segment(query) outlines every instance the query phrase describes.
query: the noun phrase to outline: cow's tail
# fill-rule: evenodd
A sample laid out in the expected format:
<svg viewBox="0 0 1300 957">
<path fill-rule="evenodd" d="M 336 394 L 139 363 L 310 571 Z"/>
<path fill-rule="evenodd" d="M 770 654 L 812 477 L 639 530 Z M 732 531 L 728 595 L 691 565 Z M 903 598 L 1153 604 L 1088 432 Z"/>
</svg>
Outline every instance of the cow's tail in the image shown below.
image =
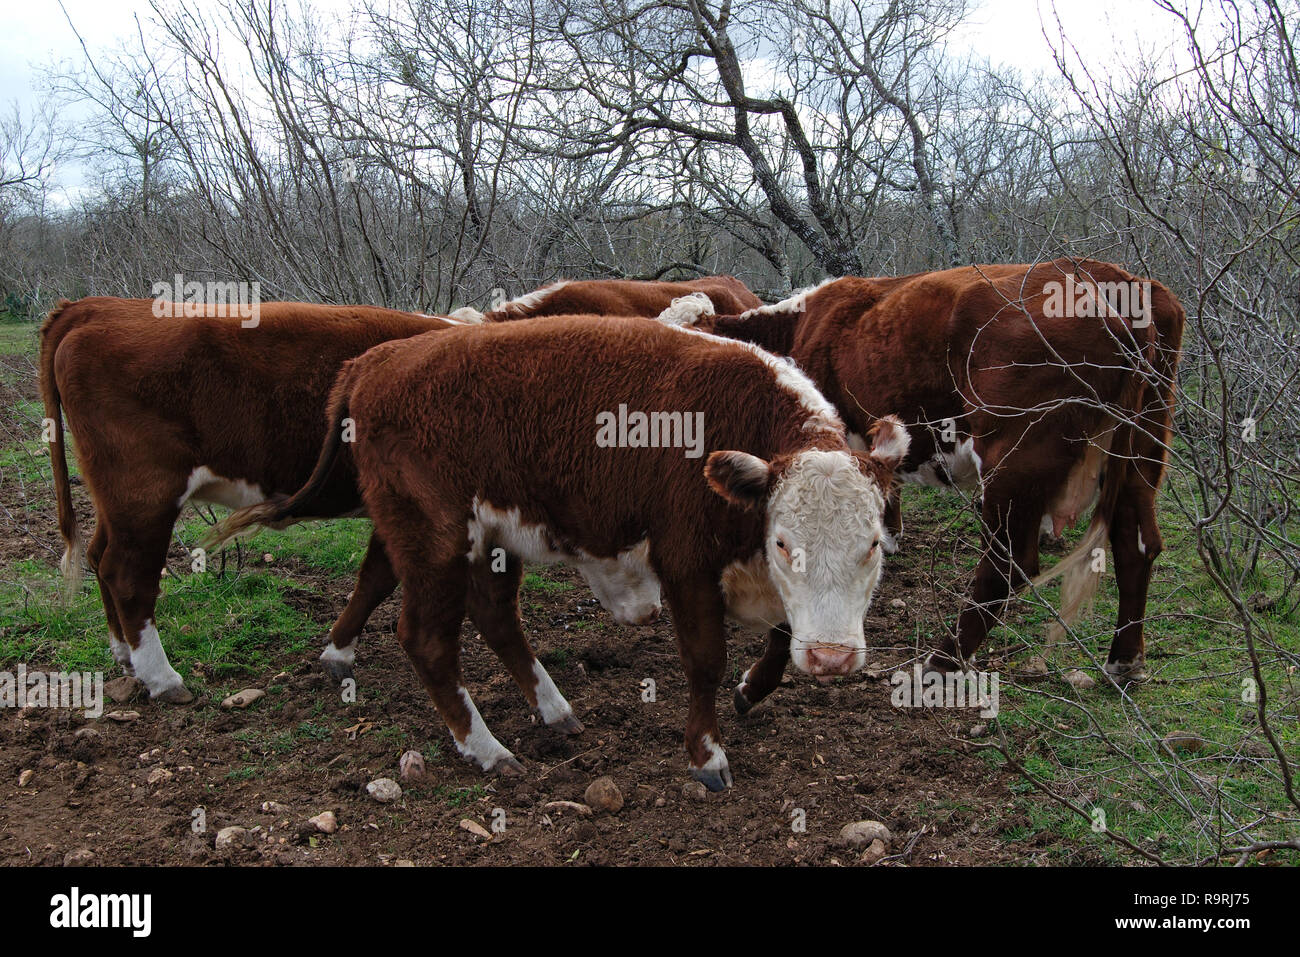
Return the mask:
<svg viewBox="0 0 1300 957">
<path fill-rule="evenodd" d="M 1039 588 L 1061 579 L 1058 619 L 1049 626 L 1047 639 L 1049 646 L 1063 639 L 1067 628 L 1079 620 L 1090 608 L 1100 583 L 1111 524 L 1119 498 L 1130 479 L 1130 473 L 1134 468 L 1134 440 L 1145 384 L 1142 372 L 1135 369 L 1126 382 L 1118 404 L 1126 418 L 1116 428 L 1109 449 L 1099 495 L 1088 527 L 1080 543 L 1051 568 L 1031 580 L 1031 587 Z M 1144 350 L 1148 363 L 1154 359 L 1154 345 L 1149 342 Z"/>
<path fill-rule="evenodd" d="M 310 477 L 301 488 L 290 496 L 276 496 L 265 502 L 239 509 L 211 528 L 198 545 L 208 551 L 215 550 L 238 536 L 250 533 L 259 527 L 282 528 L 325 513 L 315 500 L 326 486 L 343 450 L 345 430 L 345 420 L 349 418 L 349 398 L 353 381 L 353 361 L 348 361 L 343 366 L 333 386 L 327 406 L 327 430 L 322 448 Z"/>
<path fill-rule="evenodd" d="M 39 363 L 39 381 L 44 410 L 43 433 L 47 438 L 55 492 L 59 532 L 65 547 L 60 563 L 65 593 L 70 597 L 78 591 L 82 576 L 81 541 L 71 496 L 60 396 L 54 374 L 54 363 L 56 351 L 65 333 L 60 317 L 71 302 L 62 299 L 50 312 L 42 326 Z"/>
</svg>

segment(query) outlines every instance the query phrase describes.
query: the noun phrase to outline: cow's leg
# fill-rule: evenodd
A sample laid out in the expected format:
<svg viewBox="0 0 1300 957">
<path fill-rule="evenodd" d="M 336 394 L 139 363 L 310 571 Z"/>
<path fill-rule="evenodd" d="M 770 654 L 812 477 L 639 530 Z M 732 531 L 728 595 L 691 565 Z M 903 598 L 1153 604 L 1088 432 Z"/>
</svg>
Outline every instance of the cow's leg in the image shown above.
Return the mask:
<svg viewBox="0 0 1300 957">
<path fill-rule="evenodd" d="M 173 526 L 179 513 L 179 508 L 155 509 L 150 513 L 135 513 L 129 522 L 107 518 L 110 534 L 98 563 L 97 573 L 101 582 L 106 582 L 112 598 L 123 640 L 128 647 L 131 672 L 148 688 L 152 700 L 181 704 L 194 700 L 180 676 L 172 667 L 162 646 L 155 623 L 155 607 L 160 588 L 160 571 L 164 564 Z"/>
<path fill-rule="evenodd" d="M 512 753 L 491 734 L 463 683 L 459 658 L 459 630 L 466 609 L 467 560 L 462 556 L 449 563 L 439 565 L 429 564 L 403 568 L 403 602 L 398 628 L 399 641 L 452 735 L 458 752 L 486 772 L 520 773 L 523 769 Z"/>
<path fill-rule="evenodd" d="M 747 670 L 735 690 L 733 700 L 736 712 L 744 716 L 779 685 L 790 658 L 790 648 L 791 636 L 785 623 L 770 629 L 767 636 L 767 646 L 761 658 Z"/>
<path fill-rule="evenodd" d="M 884 530 L 881 540 L 882 551 L 888 555 L 897 554 L 901 547 L 901 540 L 903 533 L 903 525 L 901 509 L 901 488 L 896 485 L 887 492 L 883 520 Z"/>
<path fill-rule="evenodd" d="M 947 636 L 927 661 L 926 668 L 941 671 L 956 670 L 982 644 L 990 630 L 998 624 L 1012 590 L 1022 588 L 1038 569 L 1038 537 L 1044 502 L 1043 495 L 1025 491 L 1013 497 L 1010 492 L 1011 480 L 992 483 L 984 489 L 982 512 L 982 556 L 977 566 L 973 588 L 957 621 L 956 634 Z"/>
<path fill-rule="evenodd" d="M 110 650 L 115 661 L 128 676 L 134 674 L 131 664 L 130 647 L 125 641 L 118 617 L 116 603 L 109 584 L 105 577 L 100 573 L 100 567 L 104 553 L 108 545 L 110 532 L 103 518 L 98 518 L 86 554 L 87 564 L 95 575 L 98 582 L 101 600 L 104 607 L 109 633 Z"/>
<path fill-rule="evenodd" d="M 716 712 L 716 694 L 723 677 L 726 664 L 724 600 L 718 587 L 706 579 L 685 584 L 677 582 L 666 590 L 688 686 L 689 699 L 686 741 L 692 777 L 702 782 L 712 791 L 719 791 L 731 785 L 732 777 L 726 756 L 722 747 Z"/>
<path fill-rule="evenodd" d="M 398 581 L 383 542 L 376 533 L 372 532 L 363 561 L 360 567 L 354 589 L 343 611 L 331 630 L 327 644 L 320 658 L 331 675 L 338 681 L 352 678 L 357 638 L 371 614 L 396 588 Z"/>
<path fill-rule="evenodd" d="M 1154 560 L 1163 549 L 1163 542 L 1155 518 L 1155 491 L 1140 476 L 1135 476 L 1120 493 L 1110 527 L 1110 540 L 1119 599 L 1118 619 L 1105 670 L 1118 680 L 1140 680 L 1145 677 L 1144 658 L 1144 622 L 1148 592 Z"/>
<path fill-rule="evenodd" d="M 495 652 L 522 691 L 529 705 L 546 725 L 567 734 L 579 734 L 583 726 L 533 651 L 520 626 L 518 607 L 518 591 L 523 575 L 523 563 L 515 555 L 508 555 L 504 571 L 493 571 L 489 562 L 475 562 L 470 565 L 468 596 L 468 611 L 488 646 Z"/>
</svg>

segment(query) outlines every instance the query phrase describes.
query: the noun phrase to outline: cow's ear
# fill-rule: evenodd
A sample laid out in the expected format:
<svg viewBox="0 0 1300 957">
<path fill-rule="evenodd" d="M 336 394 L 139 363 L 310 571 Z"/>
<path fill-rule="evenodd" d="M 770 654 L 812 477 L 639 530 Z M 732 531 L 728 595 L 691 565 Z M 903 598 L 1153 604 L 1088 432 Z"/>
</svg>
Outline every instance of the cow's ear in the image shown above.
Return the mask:
<svg viewBox="0 0 1300 957">
<path fill-rule="evenodd" d="M 710 486 L 715 492 L 730 502 L 746 507 L 761 507 L 768 497 L 772 476 L 770 464 L 763 459 L 740 451 L 714 451 L 708 458 L 705 469 L 705 475 Z"/>
<path fill-rule="evenodd" d="M 871 440 L 870 457 L 892 471 L 896 469 L 906 457 L 910 446 L 910 435 L 900 419 L 890 414 L 876 421 L 867 432 Z"/>
</svg>

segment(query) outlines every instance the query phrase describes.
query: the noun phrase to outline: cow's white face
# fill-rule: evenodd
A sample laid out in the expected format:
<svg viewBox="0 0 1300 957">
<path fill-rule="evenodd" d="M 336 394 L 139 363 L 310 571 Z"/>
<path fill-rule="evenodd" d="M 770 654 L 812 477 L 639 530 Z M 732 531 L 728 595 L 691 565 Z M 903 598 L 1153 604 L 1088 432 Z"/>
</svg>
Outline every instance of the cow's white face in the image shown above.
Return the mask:
<svg viewBox="0 0 1300 957">
<path fill-rule="evenodd" d="M 661 593 L 659 580 L 648 564 L 648 543 L 643 543 L 610 559 L 590 559 L 577 564 L 596 598 L 620 625 L 646 625 L 657 621 L 661 612 Z"/>
<path fill-rule="evenodd" d="M 890 416 L 876 424 L 873 448 L 866 454 L 847 451 L 804 451 L 778 477 L 764 460 L 739 452 L 721 452 L 710 458 L 710 480 L 717 491 L 732 499 L 766 489 L 766 529 L 765 554 L 768 573 L 780 596 L 792 637 L 791 656 L 796 668 L 825 680 L 854 672 L 864 665 L 867 652 L 862 622 L 881 574 L 884 500 L 890 474 L 906 455 L 909 439 L 901 424 Z M 868 465 L 865 472 L 860 457 L 874 459 L 884 467 L 883 475 Z"/>
</svg>

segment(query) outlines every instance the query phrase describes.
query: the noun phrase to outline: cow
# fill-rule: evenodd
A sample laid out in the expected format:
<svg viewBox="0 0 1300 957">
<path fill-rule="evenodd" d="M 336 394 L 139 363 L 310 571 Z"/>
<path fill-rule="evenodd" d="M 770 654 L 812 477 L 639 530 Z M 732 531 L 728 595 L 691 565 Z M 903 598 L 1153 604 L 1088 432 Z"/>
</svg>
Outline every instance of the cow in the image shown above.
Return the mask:
<svg viewBox="0 0 1300 957">
<path fill-rule="evenodd" d="M 463 756 L 486 771 L 519 772 L 520 762 L 489 732 L 461 679 L 458 632 L 466 610 L 544 722 L 572 732 L 582 726 L 531 650 L 520 628 L 517 599 L 524 561 L 583 561 L 643 548 L 670 609 L 689 689 L 686 741 L 691 776 L 717 791 L 733 783 L 714 709 L 726 662 L 724 617 L 763 627 L 788 621 L 795 667 L 824 681 L 861 669 L 867 654 L 862 621 L 882 570 L 882 511 L 894 470 L 907 454 L 909 437 L 897 419 L 885 416 L 868 429 L 869 449 L 853 450 L 839 415 L 795 366 L 751 345 L 626 317 L 568 316 L 457 329 L 381 345 L 345 365 L 330 399 L 330 430 L 311 480 L 289 500 L 240 510 L 215 528 L 214 543 L 258 523 L 275 526 L 314 514 L 353 426 L 352 451 L 366 508 L 404 586 L 398 638 Z M 673 430 L 646 431 L 656 415 L 661 422 L 697 415 L 708 440 L 699 448 L 681 447 Z"/>
<path fill-rule="evenodd" d="M 616 279 L 586 280 L 559 280 L 496 307 L 484 315 L 471 307 L 463 307 L 451 313 L 452 318 L 494 322 L 553 315 L 580 314 L 656 317 L 675 299 L 698 293 L 708 298 L 715 310 L 721 313 L 736 313 L 761 306 L 761 302 L 743 283 L 728 274 L 678 282 Z"/>
<path fill-rule="evenodd" d="M 78 531 L 71 498 L 62 421 L 66 412 L 82 474 L 95 506 L 96 523 L 86 557 L 99 582 L 114 660 L 145 684 L 153 700 L 180 704 L 193 699 L 162 648 L 154 613 L 161 571 L 175 522 L 186 502 L 208 502 L 236 508 L 293 492 L 307 479 L 319 454 L 320 431 L 330 387 L 343 362 L 382 342 L 460 325 L 447 319 L 365 306 L 331 306 L 284 302 L 261 303 L 255 327 L 205 305 L 206 316 L 185 316 L 193 304 L 175 304 L 175 318 L 157 319 L 153 301 L 94 297 L 56 305 L 41 328 L 40 378 L 45 414 L 52 431 L 51 454 L 60 532 L 66 547 L 61 565 L 69 588 L 75 589 L 80 570 Z M 321 658 L 336 678 L 350 675 L 357 637 L 371 613 L 398 585 L 380 540 L 372 534 L 351 596 L 329 635 Z M 658 618 L 661 599 L 637 552 L 613 562 L 597 562 L 581 569 L 597 598 L 622 623 L 642 623 Z M 318 500 L 321 517 L 353 516 L 364 512 L 349 462 L 342 464 Z"/>
<path fill-rule="evenodd" d="M 1060 618 L 1049 631 L 1050 644 L 1080 615 L 1098 584 L 1094 553 L 1109 539 L 1120 600 L 1118 621 L 1104 669 L 1117 681 L 1145 678 L 1144 617 L 1152 564 L 1163 547 L 1154 509 L 1171 437 L 1175 386 L 1185 315 L 1176 297 L 1158 281 L 1142 279 L 1111 263 L 1063 259 L 1033 264 L 972 266 L 900 277 L 832 279 L 777 304 L 734 315 L 716 315 L 700 297 L 677 301 L 661 318 L 663 322 L 751 342 L 796 361 L 838 409 L 851 433 L 859 433 L 884 409 L 906 421 L 913 443 L 899 474 L 903 483 L 967 487 L 980 496 L 984 540 L 973 586 L 954 629 L 926 660 L 928 669 L 943 671 L 959 667 L 982 643 L 1013 590 L 1063 577 Z M 1039 575 L 1039 529 L 1059 534 L 1095 501 L 1092 518 L 1080 545 L 1045 574 Z M 748 706 L 776 685 L 784 665 L 783 634 L 774 629 L 743 703 Z M 898 529 L 896 498 L 886 522 Z"/>
</svg>

